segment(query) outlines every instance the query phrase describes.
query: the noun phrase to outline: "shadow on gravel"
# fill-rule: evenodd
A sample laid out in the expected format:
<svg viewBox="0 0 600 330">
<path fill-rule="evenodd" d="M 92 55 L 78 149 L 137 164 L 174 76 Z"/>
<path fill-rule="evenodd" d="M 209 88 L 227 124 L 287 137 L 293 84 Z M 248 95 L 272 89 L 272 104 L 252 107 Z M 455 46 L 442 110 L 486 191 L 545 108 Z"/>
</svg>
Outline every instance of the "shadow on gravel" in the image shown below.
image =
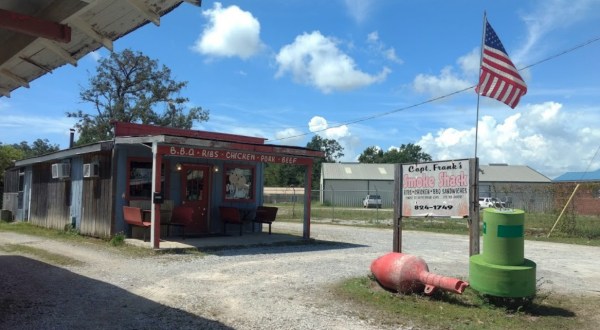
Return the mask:
<svg viewBox="0 0 600 330">
<path fill-rule="evenodd" d="M 0 329 L 165 329 L 169 328 L 184 329 L 233 329 L 218 322 L 199 317 L 184 311 L 166 306 L 136 295 L 116 286 L 82 276 L 61 268 L 21 256 L 0 256 Z"/>
<path fill-rule="evenodd" d="M 236 245 L 213 247 L 207 247 L 199 248 L 198 250 L 203 253 L 221 256 L 250 255 L 265 254 L 278 254 L 289 253 L 310 252 L 330 250 L 347 249 L 366 247 L 368 247 L 368 245 L 331 241 L 310 239 L 298 241 L 265 244 L 247 245 Z"/>
</svg>

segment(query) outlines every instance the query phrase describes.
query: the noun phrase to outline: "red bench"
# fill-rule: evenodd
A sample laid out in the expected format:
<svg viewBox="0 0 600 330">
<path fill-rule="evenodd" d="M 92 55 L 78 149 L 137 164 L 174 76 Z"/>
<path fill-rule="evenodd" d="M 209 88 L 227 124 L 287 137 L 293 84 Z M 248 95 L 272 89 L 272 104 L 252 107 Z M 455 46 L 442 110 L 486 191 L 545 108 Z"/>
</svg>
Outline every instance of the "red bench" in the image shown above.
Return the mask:
<svg viewBox="0 0 600 330">
<path fill-rule="evenodd" d="M 267 224 L 269 225 L 269 236 L 271 233 L 271 226 L 272 224 L 276 219 L 278 208 L 276 207 L 259 206 L 256 211 L 256 215 L 252 222 L 256 223 Z"/>
<path fill-rule="evenodd" d="M 150 232 L 151 223 L 143 221 L 142 215 L 142 211 L 140 208 L 127 206 L 123 206 L 123 215 L 125 223 L 135 227 L 140 227 L 144 229 L 144 234 L 143 238 L 146 242 L 146 231 Z"/>
<path fill-rule="evenodd" d="M 170 227 L 176 227 L 181 229 L 182 238 L 185 239 L 185 225 L 193 223 L 193 215 L 194 211 L 192 207 L 178 206 L 174 206 L 169 222 L 165 222 L 166 225 L 168 225 L 167 230 L 167 236 L 171 235 L 170 234 Z"/>
<path fill-rule="evenodd" d="M 223 224 L 223 233 L 226 234 L 226 224 L 236 224 L 240 226 L 240 237 L 243 233 L 243 227 L 244 223 L 240 212 L 238 208 L 233 207 L 219 206 L 220 219 Z"/>
</svg>

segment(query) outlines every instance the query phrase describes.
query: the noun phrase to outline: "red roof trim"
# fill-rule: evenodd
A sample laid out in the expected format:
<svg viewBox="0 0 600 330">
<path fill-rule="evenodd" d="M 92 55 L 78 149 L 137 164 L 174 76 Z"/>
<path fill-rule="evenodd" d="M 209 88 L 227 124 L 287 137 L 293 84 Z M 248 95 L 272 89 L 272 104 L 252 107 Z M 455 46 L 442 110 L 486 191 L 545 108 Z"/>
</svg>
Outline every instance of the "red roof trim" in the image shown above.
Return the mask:
<svg viewBox="0 0 600 330">
<path fill-rule="evenodd" d="M 118 122 L 114 122 L 115 130 L 115 136 L 141 136 L 164 135 L 204 139 L 253 144 L 264 144 L 265 138 L 252 137 L 239 135 L 202 131 L 150 125 L 132 123 Z"/>
</svg>

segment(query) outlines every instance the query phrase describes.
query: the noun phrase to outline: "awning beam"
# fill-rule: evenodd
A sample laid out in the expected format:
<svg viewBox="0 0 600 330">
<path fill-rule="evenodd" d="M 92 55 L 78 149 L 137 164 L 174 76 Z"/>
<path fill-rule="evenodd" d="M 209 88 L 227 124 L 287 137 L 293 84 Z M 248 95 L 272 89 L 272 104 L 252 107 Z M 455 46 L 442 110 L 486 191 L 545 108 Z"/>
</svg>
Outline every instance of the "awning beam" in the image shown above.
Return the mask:
<svg viewBox="0 0 600 330">
<path fill-rule="evenodd" d="M 47 20 L 2 9 L 0 9 L 0 28 L 4 28 L 10 30 L 36 37 L 44 38 L 64 43 L 69 43 L 71 40 L 71 28 L 64 24 L 54 22 Z"/>
</svg>

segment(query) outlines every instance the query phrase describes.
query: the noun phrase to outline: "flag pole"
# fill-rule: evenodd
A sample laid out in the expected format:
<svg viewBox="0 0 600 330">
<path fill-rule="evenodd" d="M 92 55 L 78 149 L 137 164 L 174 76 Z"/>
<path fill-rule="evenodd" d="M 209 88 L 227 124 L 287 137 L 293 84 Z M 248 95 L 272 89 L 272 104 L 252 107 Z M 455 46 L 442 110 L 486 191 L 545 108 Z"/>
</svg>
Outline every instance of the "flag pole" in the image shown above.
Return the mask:
<svg viewBox="0 0 600 330">
<path fill-rule="evenodd" d="M 474 158 L 477 158 L 478 144 L 478 127 L 479 117 L 480 99 L 480 95 L 479 86 L 480 82 L 479 80 L 481 76 L 482 70 L 483 50 L 485 42 L 486 24 L 487 19 L 486 17 L 486 13 L 484 10 L 483 18 L 482 37 L 481 41 L 480 54 L 480 60 L 478 80 L 477 87 L 477 106 L 476 110 L 475 141 L 475 145 Z"/>
</svg>

